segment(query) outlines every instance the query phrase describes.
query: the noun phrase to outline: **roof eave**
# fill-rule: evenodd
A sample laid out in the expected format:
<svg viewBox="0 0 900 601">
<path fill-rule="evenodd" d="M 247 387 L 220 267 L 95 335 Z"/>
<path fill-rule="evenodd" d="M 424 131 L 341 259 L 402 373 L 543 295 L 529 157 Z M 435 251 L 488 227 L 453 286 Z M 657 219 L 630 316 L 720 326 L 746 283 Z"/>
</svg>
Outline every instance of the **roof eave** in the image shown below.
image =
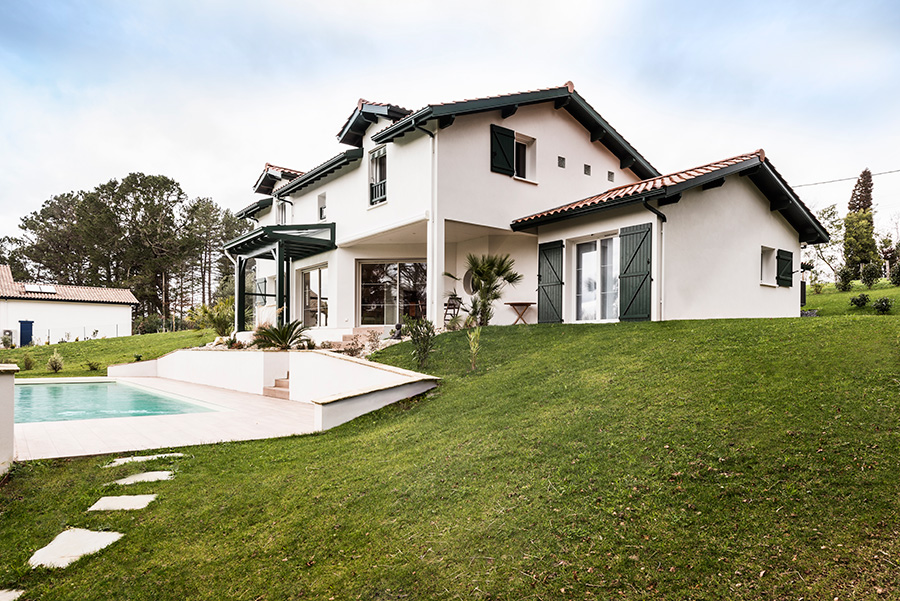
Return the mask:
<svg viewBox="0 0 900 601">
<path fill-rule="evenodd" d="M 293 180 L 278 190 L 273 192 L 275 197 L 280 198 L 291 194 L 317 182 L 334 172 L 362 158 L 363 154 L 363 148 L 355 148 L 339 154 L 301 176 Z"/>
</svg>

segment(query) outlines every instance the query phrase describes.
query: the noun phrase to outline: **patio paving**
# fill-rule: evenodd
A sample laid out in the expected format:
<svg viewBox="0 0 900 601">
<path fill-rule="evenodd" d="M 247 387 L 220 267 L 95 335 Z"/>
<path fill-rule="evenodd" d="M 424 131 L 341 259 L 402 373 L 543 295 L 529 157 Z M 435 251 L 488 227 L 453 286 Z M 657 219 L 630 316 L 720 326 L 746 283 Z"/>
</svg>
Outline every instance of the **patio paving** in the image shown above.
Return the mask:
<svg viewBox="0 0 900 601">
<path fill-rule="evenodd" d="M 126 452 L 234 441 L 266 439 L 314 432 L 314 405 L 155 377 L 121 377 L 117 380 L 192 399 L 217 411 L 187 414 L 15 424 L 15 459 L 19 461 Z"/>
<path fill-rule="evenodd" d="M 13 601 L 19 598 L 25 592 L 22 590 L 18 590 L 2 589 L 0 592 L 0 601 Z"/>
</svg>

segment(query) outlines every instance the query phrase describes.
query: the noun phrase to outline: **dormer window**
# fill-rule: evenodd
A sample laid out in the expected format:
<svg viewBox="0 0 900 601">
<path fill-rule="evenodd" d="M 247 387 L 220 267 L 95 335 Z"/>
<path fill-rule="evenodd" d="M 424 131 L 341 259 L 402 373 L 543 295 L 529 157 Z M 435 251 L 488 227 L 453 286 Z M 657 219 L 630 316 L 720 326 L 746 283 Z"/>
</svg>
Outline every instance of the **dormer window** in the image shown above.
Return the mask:
<svg viewBox="0 0 900 601">
<path fill-rule="evenodd" d="M 370 153 L 370 207 L 386 201 L 386 147 L 383 146 Z"/>
</svg>

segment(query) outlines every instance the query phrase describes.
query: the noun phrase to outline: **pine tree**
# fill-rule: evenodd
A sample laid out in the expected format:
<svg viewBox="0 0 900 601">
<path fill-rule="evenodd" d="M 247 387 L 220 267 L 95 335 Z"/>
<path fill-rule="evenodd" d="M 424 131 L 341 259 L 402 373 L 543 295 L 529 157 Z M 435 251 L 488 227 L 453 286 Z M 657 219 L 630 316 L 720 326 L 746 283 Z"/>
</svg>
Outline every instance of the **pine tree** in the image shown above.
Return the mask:
<svg viewBox="0 0 900 601">
<path fill-rule="evenodd" d="M 872 209 L 872 200 L 873 184 L 871 171 L 866 167 L 861 173 L 854 187 L 848 206 L 848 212 L 857 212 Z"/>
</svg>

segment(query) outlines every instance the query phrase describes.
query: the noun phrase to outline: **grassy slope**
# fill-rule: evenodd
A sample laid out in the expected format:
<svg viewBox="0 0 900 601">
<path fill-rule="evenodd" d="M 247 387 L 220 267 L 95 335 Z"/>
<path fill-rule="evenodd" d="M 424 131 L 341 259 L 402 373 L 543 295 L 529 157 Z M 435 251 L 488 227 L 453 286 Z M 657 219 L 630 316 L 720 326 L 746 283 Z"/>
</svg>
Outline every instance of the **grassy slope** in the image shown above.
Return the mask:
<svg viewBox="0 0 900 601">
<path fill-rule="evenodd" d="M 159 499 L 145 511 L 96 515 L 84 512 L 101 494 L 117 494 L 103 483 L 139 470 L 133 466 L 102 471 L 106 457 L 20 464 L 0 492 L 0 586 L 19 586 L 40 599 L 213 599 L 580 598 L 665 599 L 882 598 L 898 594 L 897 466 L 899 458 L 897 317 L 837 317 L 831 318 L 488 328 L 482 335 L 481 372 L 469 375 L 464 334 L 442 335 L 430 370 L 446 379 L 435 395 L 393 406 L 320 435 L 189 448 L 172 482 L 139 485 L 128 493 L 159 492 Z M 29 570 L 26 558 L 67 526 L 117 530 L 127 535 L 109 549 L 61 571 Z M 384 350 L 381 360 L 411 368 L 407 344 Z"/>
<path fill-rule="evenodd" d="M 821 294 L 813 294 L 810 287 L 807 291 L 807 304 L 804 309 L 817 309 L 819 316 L 852 315 L 874 315 L 875 311 L 870 304 L 881 297 L 887 297 L 893 300 L 894 304 L 891 314 L 900 314 L 900 287 L 891 286 L 888 280 L 882 279 L 869 290 L 858 281 L 854 281 L 851 291 L 845 292 L 838 292 L 832 284 L 827 284 Z M 859 308 L 851 306 L 850 299 L 862 293 L 867 294 L 870 298 L 870 303 L 867 307 Z"/>
<path fill-rule="evenodd" d="M 134 362 L 136 353 L 141 354 L 143 360 L 153 359 L 177 349 L 202 345 L 214 339 L 216 335 L 210 330 L 187 331 L 91 340 L 8 350 L 0 350 L 0 363 L 17 363 L 23 369 L 23 356 L 27 351 L 34 359 L 34 369 L 17 373 L 17 377 L 45 377 L 58 376 L 62 377 L 106 375 L 107 365 Z M 55 374 L 47 368 L 47 361 L 54 351 L 59 351 L 64 360 L 64 369 Z M 90 371 L 87 365 L 88 360 L 100 363 L 100 371 Z"/>
</svg>

